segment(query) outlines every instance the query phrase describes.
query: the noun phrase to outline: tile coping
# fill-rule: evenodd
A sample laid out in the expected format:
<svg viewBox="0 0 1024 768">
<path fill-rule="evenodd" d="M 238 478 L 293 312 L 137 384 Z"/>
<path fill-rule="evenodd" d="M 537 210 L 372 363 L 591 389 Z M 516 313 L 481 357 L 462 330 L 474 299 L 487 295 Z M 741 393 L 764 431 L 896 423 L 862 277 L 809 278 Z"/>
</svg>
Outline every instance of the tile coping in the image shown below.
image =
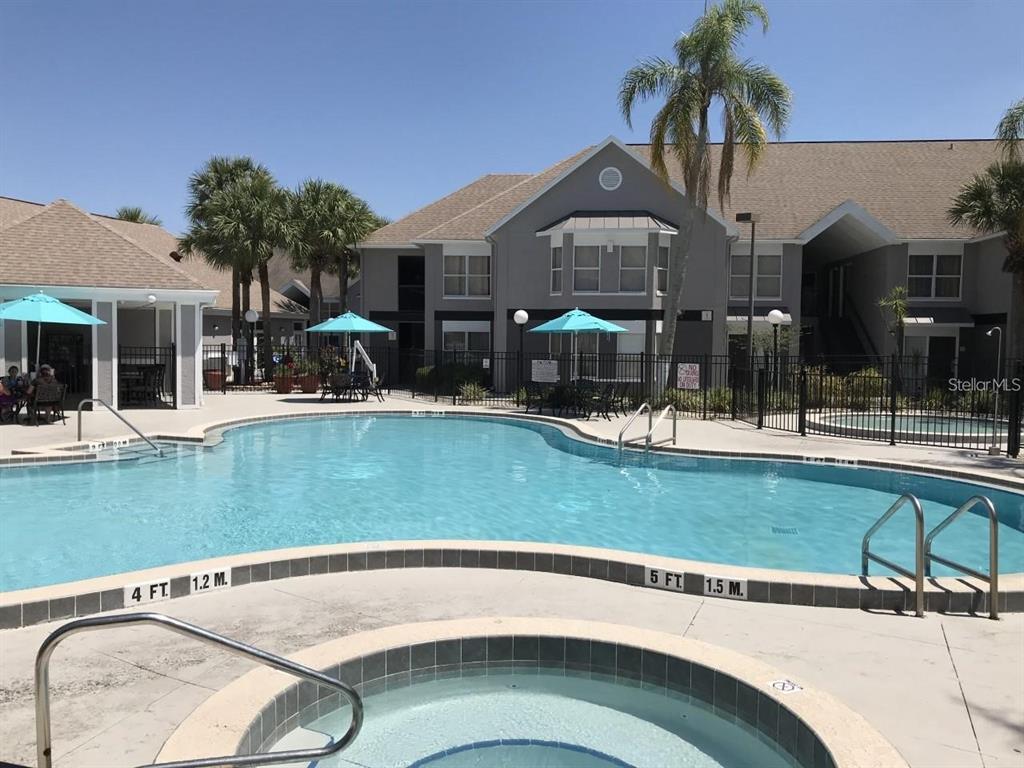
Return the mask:
<svg viewBox="0 0 1024 768">
<path fill-rule="evenodd" d="M 320 559 L 363 557 L 366 570 L 407 566 L 405 553 L 441 552 L 439 562 L 427 564 L 425 555 L 417 561 L 421 567 L 492 567 L 519 570 L 542 570 L 643 586 L 645 567 L 680 574 L 676 591 L 701 595 L 704 577 L 748 581 L 748 601 L 865 609 L 908 610 L 913 596 L 911 580 L 893 575 L 859 576 L 759 568 L 711 563 L 602 548 L 528 542 L 453 540 L 416 540 L 307 546 L 230 555 L 57 584 L 0 593 L 0 630 L 124 608 L 126 586 L 164 582 L 168 600 L 193 594 L 188 578 L 198 572 L 231 569 L 230 587 L 270 579 L 354 570 L 348 567 L 320 567 Z M 979 612 L 987 610 L 988 594 L 984 582 L 967 577 L 939 577 L 926 580 L 926 611 Z M 226 430 L 265 421 L 322 418 L 341 418 L 360 415 L 407 415 L 407 410 L 377 410 L 327 414 L 316 412 L 243 418 L 197 427 L 201 434 L 178 436 L 153 435 L 153 439 L 209 444 L 222 440 Z M 614 441 L 586 434 L 577 424 L 552 417 L 459 410 L 454 415 L 533 420 L 547 423 L 584 442 L 615 445 Z M 1000 611 L 1008 612 L 1024 611 L 1024 573 L 1000 574 Z M 791 461 L 821 461 L 823 457 L 660 448 L 660 452 Z M 916 465 L 857 460 L 856 465 L 937 474 Z M 462 552 L 495 552 L 498 562 L 478 565 L 480 558 L 462 558 Z M 537 565 L 537 558 L 553 558 L 551 567 L 526 567 L 527 558 Z M 986 476 L 961 472 L 974 481 L 990 484 Z M 853 460 L 831 459 L 832 464 L 854 465 Z M 370 563 L 370 556 L 384 555 L 384 561 Z M 307 565 L 292 569 L 291 563 L 307 560 Z M 446 414 L 444 409 L 422 411 Z"/>
<path fill-rule="evenodd" d="M 911 579 L 886 575 L 859 576 L 765 569 L 703 562 L 603 548 L 533 542 L 452 540 L 414 540 L 317 545 L 225 556 L 72 582 L 0 593 L 0 629 L 10 629 L 140 605 L 150 607 L 163 600 L 205 594 L 218 572 L 225 583 L 218 589 L 240 587 L 265 581 L 357 571 L 389 570 L 399 568 L 479 568 L 541 572 L 606 581 L 639 588 L 653 588 L 647 582 L 652 568 L 674 584 L 670 591 L 706 597 L 719 597 L 705 591 L 705 578 L 744 582 L 747 601 L 873 610 L 911 611 L 914 595 Z M 986 613 L 988 600 L 987 584 L 968 578 L 946 577 L 926 579 L 926 611 L 960 613 Z M 1024 612 L 1024 574 L 1001 574 L 998 608 L 1004 612 Z M 208 575 L 208 588 L 198 589 L 191 579 Z M 141 601 L 129 601 L 136 587 Z"/>
<path fill-rule="evenodd" d="M 694 668 L 702 668 L 753 689 L 774 711 L 790 713 L 812 733 L 827 750 L 823 762 L 841 768 L 872 768 L 881 764 L 891 768 L 907 768 L 907 761 L 863 717 L 826 692 L 752 658 L 707 643 L 650 630 L 599 622 L 545 618 L 491 617 L 398 625 L 351 635 L 307 648 L 289 658 L 312 669 L 336 672 L 347 663 L 372 657 L 389 658 L 388 650 L 400 651 L 403 671 L 413 666 L 408 651 L 415 646 L 446 641 L 487 638 L 561 638 L 639 650 L 642 655 L 680 660 Z M 202 745 L 203 756 L 238 754 L 252 730 L 264 716 L 290 690 L 295 690 L 295 681 L 264 667 L 251 671 L 211 695 L 188 716 L 169 737 L 157 757 L 157 762 L 174 761 L 200 757 L 196 745 Z M 271 738 L 299 725 L 301 687 L 285 710 L 293 713 L 283 725 L 277 718 L 265 729 Z M 714 704 L 716 714 L 739 713 L 739 703 L 723 702 L 722 708 Z M 315 711 L 319 693 L 309 688 L 306 705 Z M 772 683 L 795 682 L 800 689 L 786 693 Z M 781 718 L 776 741 L 781 740 Z"/>
</svg>

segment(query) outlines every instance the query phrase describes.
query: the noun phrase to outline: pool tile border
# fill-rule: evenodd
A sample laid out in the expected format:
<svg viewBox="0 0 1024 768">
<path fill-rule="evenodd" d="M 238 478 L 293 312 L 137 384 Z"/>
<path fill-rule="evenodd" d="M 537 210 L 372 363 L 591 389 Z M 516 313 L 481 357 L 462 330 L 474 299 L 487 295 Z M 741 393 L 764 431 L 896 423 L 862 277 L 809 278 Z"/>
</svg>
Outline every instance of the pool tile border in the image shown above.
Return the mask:
<svg viewBox="0 0 1024 768">
<path fill-rule="evenodd" d="M 644 589 L 654 588 L 645 583 L 645 568 L 649 566 L 683 574 L 682 588 L 674 593 L 713 599 L 729 599 L 703 594 L 704 579 L 710 577 L 747 581 L 747 602 L 880 611 L 914 612 L 914 593 L 910 579 L 883 575 L 864 577 L 754 569 L 591 548 L 530 543 L 472 541 L 382 542 L 313 547 L 234 556 L 15 592 L 0 593 L 0 631 L 125 608 L 124 587 L 163 580 L 170 584 L 168 600 L 191 596 L 189 574 L 220 568 L 230 573 L 230 589 L 262 582 L 338 573 L 413 568 L 479 568 L 531 571 L 598 580 Z M 926 612 L 987 614 L 989 595 L 984 584 L 965 578 L 943 577 L 926 580 L 925 603 Z M 1002 574 L 998 608 L 1003 613 L 1024 612 L 1024 574 Z M 140 604 L 146 607 L 159 605 L 159 601 Z"/>
<path fill-rule="evenodd" d="M 435 679 L 503 674 L 532 675 L 541 670 L 648 689 L 674 699 L 682 699 L 732 723 L 787 754 L 801 766 L 831 768 L 907 767 L 904 759 L 866 720 L 826 693 L 797 679 L 795 688 L 785 674 L 755 659 L 705 643 L 660 632 L 597 622 L 549 618 L 492 617 L 398 625 L 344 637 L 302 650 L 292 660 L 349 683 L 365 696 Z M 178 760 L 196 756 L 196 744 L 204 744 L 208 754 L 247 754 L 268 748 L 285 734 L 343 706 L 340 694 L 309 682 L 288 680 L 269 670 L 257 669 L 230 684 L 203 702 L 168 739 L 156 760 Z"/>
</svg>

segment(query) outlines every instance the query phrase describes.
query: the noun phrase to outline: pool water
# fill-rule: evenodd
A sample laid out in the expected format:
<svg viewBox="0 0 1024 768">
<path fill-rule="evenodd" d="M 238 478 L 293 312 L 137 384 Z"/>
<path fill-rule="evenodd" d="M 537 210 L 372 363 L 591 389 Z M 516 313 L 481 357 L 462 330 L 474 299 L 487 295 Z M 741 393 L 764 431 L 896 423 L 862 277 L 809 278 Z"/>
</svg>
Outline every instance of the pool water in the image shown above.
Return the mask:
<svg viewBox="0 0 1024 768">
<path fill-rule="evenodd" d="M 916 433 L 937 434 L 953 436 L 986 438 L 993 433 L 993 417 L 967 418 L 937 415 L 915 415 L 897 414 L 896 431 L 901 434 Z M 873 412 L 866 412 L 830 416 L 824 419 L 825 424 L 854 429 L 877 431 L 888 433 L 891 427 L 891 417 L 889 413 Z M 1004 438 L 1007 425 L 1005 420 L 1000 420 L 999 427 Z"/>
<path fill-rule="evenodd" d="M 1 469 L 0 590 L 18 589 L 222 555 L 302 545 L 397 539 L 490 539 L 553 542 L 607 547 L 721 563 L 836 573 L 860 573 L 860 540 L 869 526 L 905 491 L 921 497 L 929 529 L 975 492 L 990 495 L 1000 515 L 1000 567 L 1003 572 L 1024 572 L 1024 495 L 921 475 L 828 465 L 625 452 L 572 439 L 550 425 L 519 420 L 462 417 L 358 416 L 262 423 L 228 431 L 222 444 L 155 460 Z M 974 514 L 963 516 L 940 537 L 934 551 L 984 571 L 988 568 L 986 519 Z M 872 549 L 901 563 L 913 563 L 913 515 L 900 513 L 876 535 Z"/>
<path fill-rule="evenodd" d="M 792 757 L 745 726 L 718 716 L 709 707 L 680 694 L 666 695 L 664 687 L 650 689 L 616 684 L 611 678 L 567 676 L 560 671 L 488 671 L 486 675 L 432 680 L 366 697 L 364 727 L 350 746 L 338 755 L 317 761 L 316 768 L 339 768 L 356 765 L 377 768 L 676 768 L 791 768 L 795 763 Z M 286 734 L 271 750 L 321 747 L 347 730 L 350 719 L 348 707 L 327 714 L 305 727 Z"/>
</svg>

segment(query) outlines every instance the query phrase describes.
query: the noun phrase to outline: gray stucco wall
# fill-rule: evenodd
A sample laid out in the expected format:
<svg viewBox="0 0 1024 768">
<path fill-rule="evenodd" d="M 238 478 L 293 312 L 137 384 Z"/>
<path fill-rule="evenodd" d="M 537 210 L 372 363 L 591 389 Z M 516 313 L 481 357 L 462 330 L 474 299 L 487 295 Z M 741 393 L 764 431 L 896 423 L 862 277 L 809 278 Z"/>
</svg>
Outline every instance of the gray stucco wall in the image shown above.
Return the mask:
<svg viewBox="0 0 1024 768">
<path fill-rule="evenodd" d="M 895 339 L 889 332 L 890 319 L 878 309 L 878 300 L 889 292 L 892 285 L 906 285 L 907 247 L 904 243 L 883 247 L 858 255 L 846 272 L 845 292 L 854 303 L 866 330 L 878 353 L 885 355 L 895 351 Z"/>
<path fill-rule="evenodd" d="M 963 269 L 964 275 L 963 298 L 974 314 L 1006 313 L 1010 308 L 1011 282 L 1009 275 L 1003 271 L 1003 263 L 1006 257 L 1006 249 L 1001 238 L 994 238 L 977 243 L 965 244 Z"/>
<path fill-rule="evenodd" d="M 195 351 L 198 330 L 196 320 L 195 305 L 184 304 L 179 306 L 181 335 L 177 346 L 180 356 L 180 376 L 181 386 L 178 396 L 178 406 L 193 406 L 198 404 L 196 386 L 196 358 Z"/>
<path fill-rule="evenodd" d="M 110 302 L 96 302 L 94 316 L 104 321 L 104 325 L 96 326 L 97 389 L 93 395 L 113 405 L 116 384 L 114 377 L 113 354 L 114 304 Z"/>
<path fill-rule="evenodd" d="M 656 254 L 649 251 L 647 263 L 647 292 L 643 294 L 572 294 L 572 249 L 563 245 L 563 292 L 559 297 L 550 295 L 550 238 L 537 236 L 536 232 L 575 211 L 603 211 L 646 210 L 670 222 L 679 222 L 683 198 L 678 192 L 665 186 L 652 172 L 614 145 L 609 145 L 496 231 L 494 235 L 495 264 L 491 267 L 497 286 L 494 300 L 496 349 L 508 338 L 508 310 L 546 308 L 565 310 L 578 306 L 598 313 L 607 309 L 638 310 L 638 317 L 661 308 L 661 299 L 653 291 Z M 728 264 L 726 231 L 722 225 L 708 217 L 697 222 L 694 228 L 683 296 L 683 310 L 714 310 L 715 352 L 724 353 L 726 347 L 725 328 Z M 605 191 L 598 183 L 598 174 L 609 165 L 619 168 L 623 176 L 622 184 L 615 191 Z M 602 249 L 602 285 L 617 267 L 606 263 L 605 257 L 615 257 Z M 613 285 L 617 286 L 618 280 L 616 272 Z"/>
</svg>

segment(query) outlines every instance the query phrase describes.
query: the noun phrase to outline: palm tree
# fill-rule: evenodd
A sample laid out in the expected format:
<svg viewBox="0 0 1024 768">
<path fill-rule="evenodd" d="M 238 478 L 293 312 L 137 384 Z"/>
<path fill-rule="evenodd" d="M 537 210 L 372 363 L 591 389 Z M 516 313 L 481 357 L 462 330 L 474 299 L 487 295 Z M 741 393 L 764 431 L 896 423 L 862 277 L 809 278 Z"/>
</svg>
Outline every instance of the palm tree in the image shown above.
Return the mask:
<svg viewBox="0 0 1024 768">
<path fill-rule="evenodd" d="M 879 308 L 884 312 L 889 312 L 893 317 L 892 332 L 896 339 L 897 345 L 897 357 L 902 360 L 905 337 L 905 323 L 908 312 L 908 298 L 906 286 L 898 285 L 892 287 L 889 293 L 879 299 L 877 303 Z"/>
<path fill-rule="evenodd" d="M 251 270 L 243 274 L 232 250 L 218 240 L 209 229 L 207 207 L 212 197 L 238 179 L 255 171 L 256 165 L 250 157 L 240 157 L 215 156 L 210 158 L 202 168 L 190 176 L 188 183 L 189 200 L 186 206 L 186 213 L 190 221 L 190 229 L 180 241 L 180 251 L 189 257 L 199 254 L 212 266 L 218 269 L 232 269 L 232 346 L 236 346 L 241 333 L 241 315 L 248 307 L 251 278 Z M 240 290 L 243 283 L 245 287 L 244 296 L 244 309 Z"/>
<path fill-rule="evenodd" d="M 146 213 L 141 207 L 135 206 L 122 206 L 116 210 L 115 218 L 125 221 L 161 226 L 162 222 L 157 216 Z"/>
<path fill-rule="evenodd" d="M 756 20 L 766 33 L 769 21 L 766 10 L 758 0 L 727 0 L 711 7 L 674 44 L 674 62 L 656 57 L 644 59 L 623 76 L 619 93 L 619 106 L 628 126 L 632 127 L 632 113 L 637 103 L 656 98 L 663 102 L 650 127 L 651 168 L 668 184 L 667 155 L 673 155 L 682 168 L 686 194 L 677 234 L 670 256 L 669 285 L 665 301 L 661 353 L 672 354 L 693 228 L 698 212 L 706 215 L 711 184 L 711 173 L 709 113 L 714 104 L 721 108 L 723 131 L 721 156 L 718 170 L 717 193 L 720 209 L 728 199 L 737 150 L 743 155 L 748 173 L 753 170 L 766 147 L 768 132 L 780 137 L 788 122 L 791 103 L 791 92 L 778 76 L 764 66 L 739 58 L 736 51 L 742 37 Z"/>
<path fill-rule="evenodd" d="M 997 126 L 996 137 L 1000 144 L 1004 159 L 1011 162 L 1019 160 L 1024 161 L 1024 150 L 1021 145 L 1024 144 L 1024 97 L 1010 106 Z"/>
<path fill-rule="evenodd" d="M 310 289 L 309 321 L 311 325 L 321 321 L 323 292 L 321 276 L 324 271 L 332 272 L 349 241 L 348 226 L 351 193 L 342 186 L 319 179 L 308 179 L 290 196 L 289 213 L 292 224 L 292 241 L 288 244 L 292 267 L 297 270 L 310 269 Z M 314 344 L 319 337 L 312 333 Z"/>
<path fill-rule="evenodd" d="M 210 197 L 204 206 L 204 213 L 211 237 L 219 243 L 244 275 L 256 270 L 260 279 L 263 329 L 261 344 L 261 357 L 264 370 L 264 380 L 269 380 L 273 374 L 270 283 L 268 265 L 276 249 L 285 247 L 294 239 L 289 212 L 289 193 L 279 186 L 269 170 L 257 164 L 253 169 Z"/>
<path fill-rule="evenodd" d="M 1003 240 L 1007 254 L 1002 268 L 1011 274 L 1012 282 L 1010 309 L 1009 347 L 1011 359 L 1024 360 L 1024 160 L 1002 160 L 992 164 L 982 174 L 977 174 L 961 188 L 948 212 L 949 221 L 955 225 L 965 224 L 979 231 L 988 233 L 1003 232 Z"/>
<path fill-rule="evenodd" d="M 348 284 L 350 279 L 358 274 L 358 256 L 355 249 L 357 245 L 382 225 L 382 219 L 375 214 L 367 203 L 360 198 L 350 194 L 347 201 L 344 246 L 338 254 L 332 270 L 337 276 L 339 281 L 340 314 L 348 311 Z"/>
</svg>

